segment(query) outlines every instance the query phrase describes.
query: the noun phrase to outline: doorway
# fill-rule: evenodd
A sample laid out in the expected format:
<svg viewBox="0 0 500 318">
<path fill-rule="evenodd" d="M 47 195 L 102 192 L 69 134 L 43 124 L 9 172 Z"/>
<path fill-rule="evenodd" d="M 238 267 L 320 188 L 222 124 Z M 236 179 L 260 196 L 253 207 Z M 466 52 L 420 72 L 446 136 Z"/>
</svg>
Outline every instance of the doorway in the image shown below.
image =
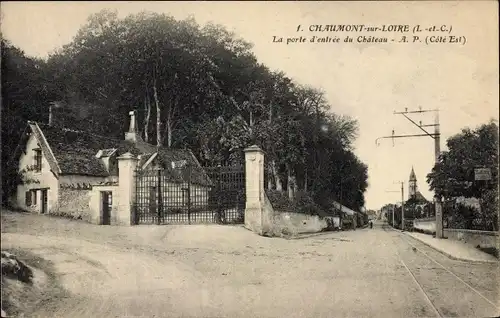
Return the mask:
<svg viewBox="0 0 500 318">
<path fill-rule="evenodd" d="M 101 209 L 102 221 L 102 225 L 110 225 L 111 212 L 112 204 L 112 192 L 110 191 L 101 191 Z"/>
<path fill-rule="evenodd" d="M 40 213 L 43 214 L 47 213 L 48 207 L 48 190 L 46 189 L 41 189 L 41 199 L 40 197 L 41 202 Z"/>
</svg>

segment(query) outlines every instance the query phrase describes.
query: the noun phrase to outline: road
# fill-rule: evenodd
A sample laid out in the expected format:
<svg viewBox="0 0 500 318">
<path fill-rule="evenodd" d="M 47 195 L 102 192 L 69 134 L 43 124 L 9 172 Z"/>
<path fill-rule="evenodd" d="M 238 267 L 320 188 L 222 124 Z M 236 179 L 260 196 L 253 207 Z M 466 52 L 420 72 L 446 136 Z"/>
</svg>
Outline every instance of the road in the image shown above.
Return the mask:
<svg viewBox="0 0 500 318">
<path fill-rule="evenodd" d="M 498 266 L 494 264 L 471 264 L 452 260 L 413 239 L 379 224 L 370 229 L 313 235 L 291 240 L 260 237 L 241 227 L 212 225 L 111 227 L 86 224 L 82 222 L 27 214 L 3 213 L 2 218 L 2 248 L 20 248 L 44 257 L 53 263 L 60 284 L 67 292 L 67 296 L 41 302 L 31 317 L 323 317 L 492 317 L 498 315 Z"/>
</svg>

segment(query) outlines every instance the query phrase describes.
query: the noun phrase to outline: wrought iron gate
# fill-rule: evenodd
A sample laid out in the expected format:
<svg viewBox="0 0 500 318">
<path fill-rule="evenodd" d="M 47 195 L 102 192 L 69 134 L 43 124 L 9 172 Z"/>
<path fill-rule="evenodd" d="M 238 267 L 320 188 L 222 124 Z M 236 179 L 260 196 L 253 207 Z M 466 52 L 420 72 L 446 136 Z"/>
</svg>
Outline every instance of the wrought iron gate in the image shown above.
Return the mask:
<svg viewBox="0 0 500 318">
<path fill-rule="evenodd" d="M 207 223 L 230 224 L 244 223 L 245 197 L 245 178 L 243 166 L 193 167 L 187 164 L 182 167 L 172 168 L 158 168 L 136 171 L 136 182 L 134 210 L 136 224 L 194 224 Z"/>
</svg>

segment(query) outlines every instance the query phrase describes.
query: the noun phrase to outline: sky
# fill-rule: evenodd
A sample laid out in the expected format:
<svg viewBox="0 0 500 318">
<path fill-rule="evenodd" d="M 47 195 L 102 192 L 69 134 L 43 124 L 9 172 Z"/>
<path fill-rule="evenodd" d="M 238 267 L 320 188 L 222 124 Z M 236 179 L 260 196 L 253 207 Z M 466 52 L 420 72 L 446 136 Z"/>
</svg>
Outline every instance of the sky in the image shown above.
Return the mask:
<svg viewBox="0 0 500 318">
<path fill-rule="evenodd" d="M 369 187 L 365 195 L 367 209 L 379 209 L 383 204 L 401 201 L 400 182 L 404 181 L 404 196 L 407 200 L 408 180 L 412 166 L 417 177 L 419 190 L 428 200 L 433 198 L 425 178 L 434 165 L 434 140 L 430 137 L 402 138 L 393 140 L 383 139 L 376 145 L 375 138 L 390 135 L 393 129 L 396 135 L 424 133 L 401 115 L 394 115 L 394 111 L 421 109 L 440 109 L 441 150 L 446 150 L 446 139 L 467 127 L 474 128 L 493 119 L 498 121 L 499 90 L 498 43 L 498 5 L 496 1 L 453 2 L 449 1 L 399 2 L 201 2 L 69 2 L 3 2 L 1 8 L 1 29 L 3 36 L 31 56 L 47 57 L 50 52 L 70 42 L 89 15 L 104 9 L 116 10 L 120 18 L 143 11 L 165 13 L 181 20 L 193 16 L 200 25 L 213 22 L 223 25 L 240 37 L 254 45 L 253 50 L 259 60 L 273 70 L 281 70 L 297 82 L 324 90 L 333 112 L 355 118 L 359 124 L 359 135 L 355 144 L 355 153 L 368 166 Z M 340 24 L 375 26 L 408 25 L 411 31 L 418 24 L 422 28 L 445 25 L 451 33 L 433 33 L 425 31 L 417 35 L 424 41 L 411 44 L 413 33 L 378 32 L 309 32 L 310 25 L 336 25 Z M 425 43 L 424 39 L 430 35 L 460 36 L 463 44 L 451 43 Z M 357 36 L 388 37 L 389 43 L 356 43 Z M 434 124 L 434 113 L 412 114 L 412 119 L 423 124 Z M 309 43 L 311 36 L 341 38 L 340 43 Z M 303 43 L 287 43 L 287 38 L 301 37 L 308 39 Z M 355 39 L 351 44 L 342 41 L 348 34 Z M 282 43 L 273 42 L 273 36 L 284 38 Z M 404 34 L 409 42 L 398 42 Z"/>
</svg>

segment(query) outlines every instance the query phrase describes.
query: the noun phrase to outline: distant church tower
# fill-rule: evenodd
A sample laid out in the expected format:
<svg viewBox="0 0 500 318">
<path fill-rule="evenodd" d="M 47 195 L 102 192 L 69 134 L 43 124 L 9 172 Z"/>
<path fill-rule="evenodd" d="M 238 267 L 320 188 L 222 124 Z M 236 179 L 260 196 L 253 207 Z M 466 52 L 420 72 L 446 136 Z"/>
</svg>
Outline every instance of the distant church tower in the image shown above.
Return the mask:
<svg viewBox="0 0 500 318">
<path fill-rule="evenodd" d="M 413 167 L 412 168 L 409 179 L 409 198 L 416 198 L 417 192 L 417 181 L 415 173 Z"/>
</svg>

